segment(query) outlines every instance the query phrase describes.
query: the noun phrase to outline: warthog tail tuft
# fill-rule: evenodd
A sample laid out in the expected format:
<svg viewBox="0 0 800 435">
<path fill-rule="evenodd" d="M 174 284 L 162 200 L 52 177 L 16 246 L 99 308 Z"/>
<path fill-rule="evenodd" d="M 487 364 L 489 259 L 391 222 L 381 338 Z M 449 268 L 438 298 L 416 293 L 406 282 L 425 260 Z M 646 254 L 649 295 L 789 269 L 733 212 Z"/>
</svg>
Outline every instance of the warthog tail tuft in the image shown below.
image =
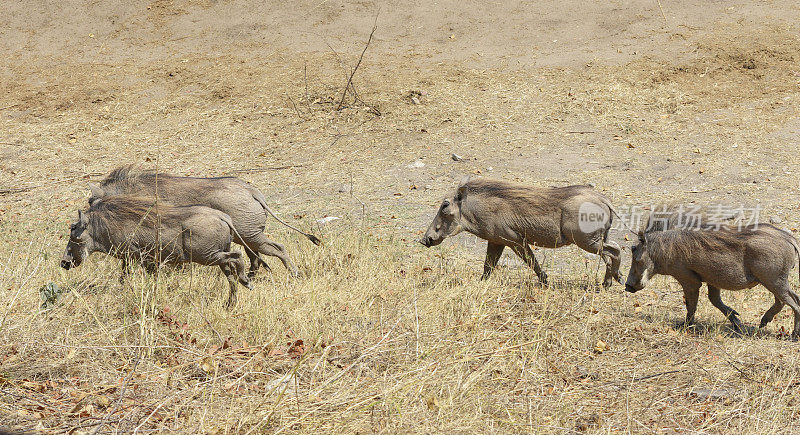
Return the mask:
<svg viewBox="0 0 800 435">
<path fill-rule="evenodd" d="M 284 221 L 275 214 L 267 205 L 265 199 L 262 194 L 258 191 L 254 189 L 251 193 L 253 197 L 262 207 L 266 213 L 267 213 L 277 220 L 282 224 L 287 227 L 303 235 L 307 238 L 313 243 L 318 246 L 321 244 L 321 240 L 315 236 L 311 234 L 305 232 L 291 225 Z"/>
</svg>

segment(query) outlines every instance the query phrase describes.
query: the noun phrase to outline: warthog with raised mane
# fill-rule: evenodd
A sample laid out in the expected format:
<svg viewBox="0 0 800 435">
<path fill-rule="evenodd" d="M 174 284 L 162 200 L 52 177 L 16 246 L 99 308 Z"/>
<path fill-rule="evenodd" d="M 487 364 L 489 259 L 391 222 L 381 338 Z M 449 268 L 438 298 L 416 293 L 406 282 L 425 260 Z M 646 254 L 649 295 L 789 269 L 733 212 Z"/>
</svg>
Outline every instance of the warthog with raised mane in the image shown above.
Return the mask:
<svg viewBox="0 0 800 435">
<path fill-rule="evenodd" d="M 461 184 L 453 194 L 442 202 L 437 214 L 420 241 L 426 247 L 438 245 L 447 237 L 466 231 L 488 241 L 487 251 L 482 279 L 486 279 L 496 266 L 505 246 L 510 247 L 528 266 L 532 267 L 542 283 L 546 285 L 547 277 L 535 257 L 530 245 L 553 248 L 574 244 L 586 251 L 601 256 L 607 266 L 603 286 L 609 287 L 614 279 L 621 283 L 619 245 L 608 240 L 608 233 L 611 226 L 613 209 L 608 199 L 588 186 L 580 185 L 556 188 L 536 188 L 495 180 L 477 179 Z"/>
<path fill-rule="evenodd" d="M 235 231 L 231 218 L 223 212 L 204 206 L 174 206 L 162 203 L 156 205 L 152 199 L 121 195 L 94 200 L 87 212 L 78 211 L 78 220 L 70 226 L 70 237 L 60 265 L 67 270 L 79 266 L 92 252 L 102 252 L 122 259 L 122 280 L 127 272 L 127 259 L 139 260 L 149 270 L 154 270 L 159 263 L 176 264 L 194 262 L 202 265 L 219 266 L 229 281 L 230 291 L 226 306 L 230 309 L 236 302 L 236 291 L 237 281 L 251 289 L 251 284 L 245 272 L 245 266 L 240 253 L 230 250 Z"/>
<path fill-rule="evenodd" d="M 302 231 L 278 218 L 267 205 L 264 195 L 254 186 L 236 177 L 216 177 L 212 178 L 182 177 L 150 171 L 140 172 L 133 171 L 131 166 L 125 166 L 112 171 L 100 184 L 88 183 L 92 195 L 89 200 L 90 204 L 96 199 L 111 195 L 126 194 L 156 196 L 175 205 L 203 205 L 223 212 L 230 216 L 237 233 L 233 241 L 247 247 L 246 252 L 251 262 L 249 276 L 253 277 L 260 264 L 269 269 L 269 265 L 258 256 L 262 254 L 279 258 L 293 277 L 298 275 L 297 269 L 287 254 L 284 246 L 267 238 L 263 232 L 265 228 L 268 213 L 285 226 L 302 234 L 316 245 L 321 243 L 317 237 Z"/>
<path fill-rule="evenodd" d="M 735 330 L 742 331 L 737 312 L 723 303 L 720 297 L 720 289 L 739 290 L 749 288 L 761 284 L 774 294 L 775 301 L 762 318 L 760 326 L 764 327 L 787 304 L 793 309 L 795 322 L 792 338 L 796 340 L 800 335 L 800 300 L 788 282 L 789 273 L 800 258 L 800 247 L 792 235 L 771 225 L 761 224 L 757 226 L 746 226 L 741 231 L 732 229 L 710 230 L 694 230 L 679 229 L 648 233 L 640 232 L 638 244 L 632 248 L 632 264 L 626 283 L 626 291 L 635 292 L 645 287 L 652 276 L 659 274 L 673 276 L 682 286 L 687 309 L 686 324 L 693 325 L 701 284 L 705 282 L 708 288 L 710 301 L 731 321 Z"/>
</svg>

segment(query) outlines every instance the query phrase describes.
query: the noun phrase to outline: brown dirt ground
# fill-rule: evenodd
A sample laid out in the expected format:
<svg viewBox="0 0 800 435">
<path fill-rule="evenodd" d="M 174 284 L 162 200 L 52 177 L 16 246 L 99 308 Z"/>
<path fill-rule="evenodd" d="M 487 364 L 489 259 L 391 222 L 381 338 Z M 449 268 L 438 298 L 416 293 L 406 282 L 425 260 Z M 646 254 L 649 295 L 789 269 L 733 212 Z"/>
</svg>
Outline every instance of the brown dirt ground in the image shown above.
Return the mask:
<svg viewBox="0 0 800 435">
<path fill-rule="evenodd" d="M 235 174 L 261 187 L 279 211 L 295 223 L 332 239 L 362 225 L 362 200 L 367 230 L 411 253 L 415 261 L 439 264 L 433 253 L 413 245 L 441 199 L 464 175 L 492 176 L 541 186 L 591 182 L 620 206 L 676 201 L 717 202 L 763 207 L 762 217 L 778 217 L 786 228 L 799 228 L 800 120 L 800 4 L 789 0 L 763 2 L 662 0 L 663 14 L 656 0 L 594 2 L 560 1 L 523 2 L 437 1 L 386 2 L 322 0 L 291 2 L 192 0 L 34 2 L 7 0 L 0 7 L 0 208 L 0 253 L 29 252 L 33 243 L 47 241 L 41 252 L 52 263 L 60 254 L 68 222 L 89 196 L 84 182 L 98 179 L 112 167 L 130 163 L 192 176 Z M 465 280 L 476 280 L 482 245 L 461 235 L 446 254 L 464 261 Z M 343 110 L 335 110 L 348 75 L 362 50 L 374 21 L 378 28 L 353 81 L 360 101 L 348 94 Z M 509 430 L 501 425 L 455 427 L 428 422 L 418 427 L 385 425 L 384 430 Z M 34 293 L 25 307 L 14 306 L 15 281 L 8 277 L 8 289 L 0 285 L 10 314 L 29 313 L 39 304 Z M 310 248 L 276 225 L 267 230 L 297 253 Z M 585 426 L 643 432 L 640 426 L 590 421 Z M 3 331 L 0 345 L 8 347 L 27 329 L 17 322 L 15 332 Z M 47 274 L 33 277 L 34 289 L 61 273 L 49 262 Z M 666 308 L 679 319 L 682 308 L 674 289 Z M 768 352 L 797 354 L 797 348 L 780 343 Z M 693 345 L 707 352 L 711 338 L 691 337 Z M 327 215 L 344 218 L 321 228 L 314 221 Z M 754 318 L 770 298 L 763 296 L 747 316 Z M 18 415 L 3 419 L 9 424 L 32 428 Z M 562 260 L 567 276 L 583 267 Z M 746 296 L 727 296 L 741 307 Z M 655 426 L 669 427 L 671 419 L 656 420 Z M 14 372 L 0 366 L 1 374 L 13 379 Z M 465 157 L 460 163 L 450 160 L 451 152 Z M 782 420 L 798 426 L 796 414 Z M 7 276 L 17 263 L 5 261 Z M 303 429 L 337 427 L 318 424 Z M 352 185 L 353 195 L 340 191 Z M 712 425 L 706 431 L 725 431 Z"/>
</svg>

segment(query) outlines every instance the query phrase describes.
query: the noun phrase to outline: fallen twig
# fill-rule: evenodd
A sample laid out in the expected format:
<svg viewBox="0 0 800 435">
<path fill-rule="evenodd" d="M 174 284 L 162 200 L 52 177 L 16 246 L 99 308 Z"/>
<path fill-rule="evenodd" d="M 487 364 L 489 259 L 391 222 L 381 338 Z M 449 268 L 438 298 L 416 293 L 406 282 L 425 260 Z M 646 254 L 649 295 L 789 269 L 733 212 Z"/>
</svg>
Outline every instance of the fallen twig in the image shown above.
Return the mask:
<svg viewBox="0 0 800 435">
<path fill-rule="evenodd" d="M 304 164 L 297 164 L 295 165 L 289 165 L 273 167 L 258 168 L 254 168 L 235 170 L 231 170 L 227 172 L 230 174 L 241 173 L 245 173 L 264 172 L 274 170 L 281 170 L 299 167 L 304 167 Z"/>
<path fill-rule="evenodd" d="M 664 19 L 665 25 L 666 26 L 668 26 L 667 20 L 660 0 L 657 0 L 658 5 L 663 19 Z"/>
<path fill-rule="evenodd" d="M 40 185 L 36 185 L 34 186 L 24 187 L 18 188 L 0 189 L 0 195 L 4 195 L 29 191 L 42 186 Z"/>
<path fill-rule="evenodd" d="M 37 188 L 51 186 L 57 184 L 73 181 L 77 179 L 87 179 L 90 177 L 103 175 L 103 173 L 93 172 L 94 173 L 83 174 L 85 175 L 71 177 L 60 180 L 55 180 L 51 182 L 42 184 L 22 187 L 16 188 L 12 188 L 0 189 L 0 195 L 19 193 L 29 191 Z"/>
<path fill-rule="evenodd" d="M 108 418 L 112 415 L 118 410 L 127 390 L 130 381 L 136 371 L 136 370 L 142 357 L 141 355 L 142 353 L 140 350 L 139 356 L 136 360 L 131 370 L 131 371 L 125 379 L 123 384 L 121 390 L 120 394 L 114 405 L 106 414 L 100 421 L 98 425 L 92 433 L 95 434 L 105 425 L 108 420 Z"/>
<path fill-rule="evenodd" d="M 300 112 L 291 96 L 287 93 L 286 95 L 295 111 L 298 117 L 303 120 L 307 120 Z"/>
</svg>

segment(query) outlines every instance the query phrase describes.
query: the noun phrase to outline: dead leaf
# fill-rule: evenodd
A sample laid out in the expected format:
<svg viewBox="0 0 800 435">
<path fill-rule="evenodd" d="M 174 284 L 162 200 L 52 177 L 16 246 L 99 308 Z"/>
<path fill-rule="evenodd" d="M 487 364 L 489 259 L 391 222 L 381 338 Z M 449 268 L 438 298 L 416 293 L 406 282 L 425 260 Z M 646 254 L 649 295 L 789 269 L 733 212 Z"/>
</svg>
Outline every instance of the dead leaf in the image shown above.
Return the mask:
<svg viewBox="0 0 800 435">
<path fill-rule="evenodd" d="M 205 373 L 210 374 L 213 372 L 214 368 L 213 363 L 213 359 L 210 357 L 205 357 L 200 363 L 200 367 Z"/>
<path fill-rule="evenodd" d="M 98 395 L 100 396 L 96 396 L 94 400 L 94 404 L 101 408 L 106 408 L 110 405 L 111 401 L 109 397 L 105 395 Z"/>
<path fill-rule="evenodd" d="M 596 343 L 594 348 L 594 352 L 599 354 L 609 350 L 610 348 L 608 344 L 602 340 L 598 339 Z"/>
<path fill-rule="evenodd" d="M 439 402 L 437 397 L 435 396 L 429 396 L 426 400 L 426 405 L 430 411 L 438 412 L 440 408 Z"/>
</svg>

